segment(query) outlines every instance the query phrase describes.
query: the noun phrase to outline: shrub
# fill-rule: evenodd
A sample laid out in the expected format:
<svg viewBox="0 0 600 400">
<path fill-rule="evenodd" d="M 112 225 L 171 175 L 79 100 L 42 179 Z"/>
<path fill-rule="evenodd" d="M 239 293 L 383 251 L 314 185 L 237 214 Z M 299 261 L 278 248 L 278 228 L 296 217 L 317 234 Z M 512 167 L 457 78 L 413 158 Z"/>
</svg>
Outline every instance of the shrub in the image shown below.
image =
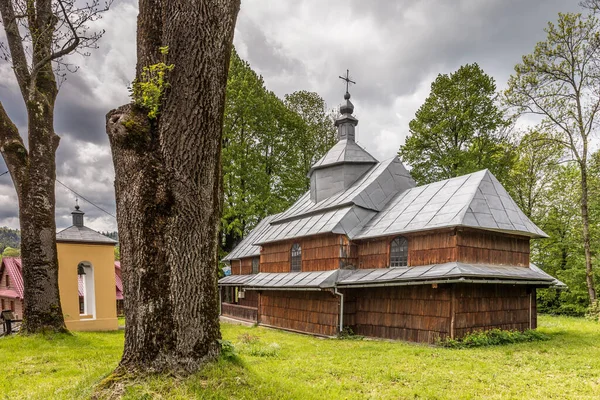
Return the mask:
<svg viewBox="0 0 600 400">
<path fill-rule="evenodd" d="M 448 339 L 441 340 L 438 344 L 443 347 L 452 348 L 468 348 L 499 345 L 545 340 L 549 340 L 548 336 L 536 330 L 528 330 L 523 332 L 517 331 L 512 331 L 496 329 L 493 329 L 488 331 L 478 331 L 470 333 L 459 339 Z"/>
<path fill-rule="evenodd" d="M 360 340 L 364 339 L 364 337 L 360 335 L 356 335 L 352 329 L 351 327 L 347 326 L 343 328 L 343 330 L 339 333 L 338 334 L 338 339 L 343 340 Z"/>
<path fill-rule="evenodd" d="M 218 340 L 218 342 L 221 346 L 221 357 L 227 360 L 232 360 L 236 358 L 237 356 L 235 347 L 232 342 L 231 342 L 227 340 Z"/>
<path fill-rule="evenodd" d="M 600 301 L 596 300 L 598 301 L 593 302 L 588 308 L 586 314 L 586 319 L 592 320 L 593 321 L 600 322 Z"/>
</svg>

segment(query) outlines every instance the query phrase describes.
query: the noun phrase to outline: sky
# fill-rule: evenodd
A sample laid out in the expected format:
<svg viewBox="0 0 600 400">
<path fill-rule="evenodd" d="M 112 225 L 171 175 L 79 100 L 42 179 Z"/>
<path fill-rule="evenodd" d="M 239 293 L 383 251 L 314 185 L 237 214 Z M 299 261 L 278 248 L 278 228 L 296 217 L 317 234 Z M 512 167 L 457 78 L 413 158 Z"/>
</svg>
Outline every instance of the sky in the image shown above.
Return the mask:
<svg viewBox="0 0 600 400">
<path fill-rule="evenodd" d="M 350 90 L 358 119 L 357 142 L 380 160 L 394 156 L 408 134 L 408 124 L 429 93 L 431 83 L 439 73 L 449 74 L 465 64 L 476 62 L 495 79 L 499 90 L 503 89 L 514 68 L 523 55 L 531 53 L 536 43 L 545 39 L 544 29 L 549 21 L 556 21 L 558 12 L 579 12 L 578 0 L 327 0 L 298 0 L 292 1 L 242 0 L 233 42 L 241 57 L 247 60 L 255 71 L 263 76 L 266 86 L 280 97 L 298 90 L 315 91 L 323 97 L 330 108 L 337 108 L 343 100 L 346 85 L 338 77 L 348 69 L 355 83 Z M 130 0 L 115 0 L 112 7 L 92 28 L 106 30 L 97 48 L 87 58 L 76 54 L 68 60 L 79 66 L 79 71 L 69 75 L 60 88 L 55 111 L 55 129 L 62 139 L 57 154 L 57 176 L 59 180 L 110 213 L 115 215 L 114 174 L 111 154 L 105 129 L 105 116 L 108 111 L 129 102 L 128 87 L 134 75 L 137 2 Z M 27 132 L 25 109 L 10 65 L 0 58 L 0 101 L 23 135 Z M 0 226 L 19 227 L 17 199 L 9 174 L 0 177 Z M 75 195 L 57 183 L 56 192 L 56 223 L 59 230 L 72 224 L 70 213 L 75 203 Z M 99 231 L 111 231 L 117 228 L 115 219 L 80 199 L 79 204 L 86 213 L 86 225 Z M 7 169 L 0 157 L 0 174 Z M 4 33 L 0 24 L 0 41 L 4 41 Z"/>
</svg>

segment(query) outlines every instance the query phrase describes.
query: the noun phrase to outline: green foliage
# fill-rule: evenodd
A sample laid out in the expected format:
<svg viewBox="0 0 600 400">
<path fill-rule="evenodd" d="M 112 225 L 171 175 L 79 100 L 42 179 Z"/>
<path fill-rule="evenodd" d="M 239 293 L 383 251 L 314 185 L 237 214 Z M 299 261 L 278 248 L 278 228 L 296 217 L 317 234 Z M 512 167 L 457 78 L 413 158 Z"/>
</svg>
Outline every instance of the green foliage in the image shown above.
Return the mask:
<svg viewBox="0 0 600 400">
<path fill-rule="evenodd" d="M 224 119 L 222 155 L 224 194 L 223 212 L 221 222 L 221 255 L 226 254 L 261 220 L 268 215 L 281 212 L 291 205 L 298 197 L 308 189 L 309 183 L 306 176 L 310 166 L 320 158 L 334 141 L 335 133 L 333 122 L 326 110 L 324 102 L 317 94 L 303 91 L 288 95 L 284 102 L 265 88 L 263 79 L 254 72 L 248 63 L 244 61 L 233 50 L 231 58 L 226 93 L 226 101 Z"/>
<path fill-rule="evenodd" d="M 485 331 L 477 331 L 466 335 L 462 338 L 457 340 L 448 338 L 439 342 L 439 345 L 443 347 L 458 349 L 501 345 L 537 341 L 550 340 L 549 336 L 535 330 L 528 330 L 523 332 L 517 331 L 511 331 L 496 329 Z"/>
<path fill-rule="evenodd" d="M 600 322 L 600 301 L 594 301 L 589 307 L 586 313 L 586 318 L 591 321 Z"/>
<path fill-rule="evenodd" d="M 515 72 L 509 79 L 504 98 L 505 103 L 514 109 L 516 115 L 530 113 L 543 118 L 541 125 L 542 129 L 553 133 L 554 141 L 560 145 L 573 161 L 569 167 L 576 170 L 571 179 L 581 187 L 573 189 L 572 204 L 579 208 L 579 216 L 569 213 L 573 223 L 582 231 L 581 235 L 574 232 L 571 225 L 556 225 L 559 235 L 568 239 L 576 238 L 572 246 L 562 246 L 561 263 L 568 266 L 562 273 L 575 284 L 568 293 L 572 294 L 566 311 L 582 315 L 594 296 L 593 292 L 597 284 L 591 282 L 598 274 L 593 267 L 597 247 L 586 254 L 581 252 L 583 242 L 597 243 L 598 220 L 592 203 L 596 202 L 592 180 L 597 179 L 591 172 L 590 159 L 594 156 L 590 153 L 597 149 L 592 145 L 593 135 L 597 133 L 598 120 L 600 109 L 600 76 L 598 68 L 600 57 L 600 22 L 595 16 L 570 13 L 559 13 L 557 23 L 550 22 L 545 30 L 546 39 L 535 46 L 533 53 L 523 56 L 522 62 L 515 66 Z M 590 287 L 586 287 L 588 301 L 580 299 L 581 278 L 585 283 L 586 275 L 590 278 Z M 554 208 L 554 221 L 550 220 L 550 225 L 555 225 L 556 219 L 565 216 L 561 207 L 569 207 L 568 203 Z M 581 263 L 587 271 L 582 274 Z M 591 180 L 586 183 L 585 176 Z"/>
<path fill-rule="evenodd" d="M 258 327 L 248 327 L 224 323 L 221 327 L 223 339 L 238 342 L 241 335 L 258 336 L 262 342 L 280 344 L 279 357 L 266 357 L 241 353 L 232 361 L 221 359 L 188 377 L 165 375 L 151 375 L 131 381 L 121 379 L 117 386 L 118 392 L 96 393 L 97 385 L 117 366 L 122 355 L 124 332 L 76 332 L 72 335 L 38 336 L 17 336 L 0 339 L 0 348 L 5 364 L 9 366 L 0 377 L 3 399 L 87 399 L 91 398 L 154 399 L 356 399 L 368 398 L 387 399 L 423 398 L 432 399 L 542 399 L 557 398 L 597 398 L 600 390 L 597 383 L 600 379 L 600 331 L 598 323 L 579 318 L 539 316 L 540 332 L 551 337 L 551 341 L 536 341 L 512 345 L 475 348 L 459 351 L 453 349 L 382 340 L 349 341 L 331 340 Z"/>
<path fill-rule="evenodd" d="M 169 86 L 167 79 L 167 73 L 173 70 L 174 64 L 166 64 L 166 57 L 168 53 L 168 46 L 159 48 L 163 58 L 163 62 L 144 67 L 140 75 L 140 79 L 134 80 L 130 89 L 132 99 L 136 105 L 148 111 L 148 117 L 151 119 L 156 119 L 160 112 L 161 101 L 163 93 Z"/>
<path fill-rule="evenodd" d="M 6 227 L 0 227 L 0 255 L 4 250 L 5 248 L 10 247 L 15 248 L 19 248 L 21 240 L 20 237 L 20 231 Z"/>
<path fill-rule="evenodd" d="M 496 85 L 494 79 L 489 76 L 475 63 L 462 66 L 456 72 L 449 74 L 440 74 L 431 85 L 431 93 L 409 124 L 410 133 L 404 145 L 400 147 L 399 156 L 412 167 L 411 174 L 418 184 L 425 184 L 466 174 L 487 168 L 501 181 L 506 177 L 513 161 L 513 148 L 503 131 L 509 125 L 496 102 Z"/>
<path fill-rule="evenodd" d="M 345 327 L 344 327 L 342 331 L 338 333 L 338 339 L 345 340 L 362 340 L 365 338 L 364 337 L 360 335 L 356 335 L 351 327 L 347 326 Z"/>
<path fill-rule="evenodd" d="M 21 252 L 19 248 L 6 247 L 2 253 L 2 257 L 19 257 L 21 256 Z"/>
<path fill-rule="evenodd" d="M 238 347 L 241 354 L 245 354 L 256 357 L 277 357 L 281 349 L 280 345 L 276 343 L 266 343 L 262 342 L 258 336 L 247 333 L 242 334 L 237 337 L 239 342 Z"/>
<path fill-rule="evenodd" d="M 583 248 L 582 223 L 580 208 L 581 188 L 578 181 L 580 174 L 579 167 L 572 162 L 558 165 L 551 181 L 538 202 L 533 213 L 533 221 L 548 234 L 550 238 L 532 241 L 531 261 L 569 286 L 566 290 L 546 289 L 537 290 L 539 312 L 557 314 L 583 316 L 590 304 L 585 278 L 585 260 Z M 600 175 L 591 174 L 590 185 L 590 224 L 592 239 L 592 245 L 595 251 L 600 238 Z M 597 283 L 600 276 L 598 269 L 593 272 Z M 596 168 L 592 163 L 592 171 Z"/>
<path fill-rule="evenodd" d="M 238 356 L 237 355 L 235 347 L 231 341 L 218 339 L 218 342 L 221 347 L 221 356 L 223 359 L 230 360 L 234 359 Z"/>
<path fill-rule="evenodd" d="M 115 261 L 120 261 L 120 246 L 118 245 L 114 247 L 114 257 Z"/>
</svg>

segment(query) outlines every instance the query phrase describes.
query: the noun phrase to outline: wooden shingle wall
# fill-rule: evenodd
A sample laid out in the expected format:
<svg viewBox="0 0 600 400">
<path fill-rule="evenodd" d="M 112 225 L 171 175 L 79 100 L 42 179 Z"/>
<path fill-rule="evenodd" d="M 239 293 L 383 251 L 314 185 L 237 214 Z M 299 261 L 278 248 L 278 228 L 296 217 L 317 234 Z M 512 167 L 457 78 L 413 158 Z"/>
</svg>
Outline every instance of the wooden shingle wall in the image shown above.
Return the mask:
<svg viewBox="0 0 600 400">
<path fill-rule="evenodd" d="M 263 245 L 260 258 L 260 272 L 290 272 L 290 252 L 291 248 L 294 243 L 299 243 L 302 250 L 302 272 L 331 270 L 340 268 L 341 250 L 340 235 L 328 234 L 275 243 Z"/>
<path fill-rule="evenodd" d="M 339 301 L 338 297 L 329 292 L 305 291 L 263 291 L 260 296 L 259 319 L 260 323 L 265 325 L 320 335 L 333 336 L 337 334 L 337 329 L 339 310 Z"/>
<path fill-rule="evenodd" d="M 352 290 L 355 301 L 354 318 L 350 317 L 344 324 L 351 325 L 355 333 L 366 336 L 405 340 L 409 341 L 434 343 L 438 338 L 443 338 L 449 335 L 451 307 L 451 290 L 450 285 L 433 288 L 429 285 L 376 288 L 366 288 Z M 351 314 L 350 309 L 347 314 Z"/>
<path fill-rule="evenodd" d="M 258 307 L 258 296 L 259 296 L 258 292 L 254 291 L 247 290 L 243 292 L 245 293 L 243 298 L 238 298 L 238 304 L 243 306 L 254 307 Z"/>
<path fill-rule="evenodd" d="M 530 245 L 530 241 L 528 237 L 517 236 L 505 234 L 471 230 L 458 231 L 457 238 L 458 260 L 467 263 L 487 263 L 499 265 L 529 266 Z"/>
<path fill-rule="evenodd" d="M 484 264 L 525 266 L 529 266 L 529 238 L 507 234 L 473 230 L 440 230 L 422 233 L 402 235 L 408 239 L 408 266 L 415 266 L 437 264 L 455 261 Z M 385 268 L 389 266 L 389 255 L 390 243 L 397 235 L 367 240 L 358 241 L 358 269 Z"/>
<path fill-rule="evenodd" d="M 408 241 L 408 262 L 409 266 L 414 266 L 425 265 L 455 261 L 457 256 L 456 237 L 451 230 L 445 230 L 443 231 L 435 231 L 419 234 L 403 235 Z M 365 240 L 358 242 L 358 267 L 362 269 L 385 268 L 389 266 L 389 258 L 390 242 L 399 235 L 395 235 L 369 240 Z"/>
<path fill-rule="evenodd" d="M 535 289 L 529 289 L 523 285 L 462 284 L 456 286 L 455 309 L 455 337 L 459 338 L 471 331 L 497 329 L 525 331 L 530 328 L 530 315 L 531 317 L 531 328 L 535 328 L 537 324 L 535 301 Z"/>
</svg>

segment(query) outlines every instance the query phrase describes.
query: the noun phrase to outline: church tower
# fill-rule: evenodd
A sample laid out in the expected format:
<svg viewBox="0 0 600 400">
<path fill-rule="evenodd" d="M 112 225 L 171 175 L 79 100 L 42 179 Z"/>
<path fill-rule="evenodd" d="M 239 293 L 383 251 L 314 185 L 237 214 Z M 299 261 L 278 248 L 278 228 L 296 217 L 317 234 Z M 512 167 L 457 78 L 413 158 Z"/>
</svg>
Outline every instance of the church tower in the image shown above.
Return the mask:
<svg viewBox="0 0 600 400">
<path fill-rule="evenodd" d="M 348 83 L 355 83 L 350 80 L 347 72 L 346 77 L 339 77 L 346 81 L 345 103 L 340 106 L 340 115 L 335 122 L 338 131 L 337 136 L 338 142 L 318 161 L 311 168 L 308 175 L 310 179 L 310 197 L 313 202 L 317 203 L 321 201 L 346 190 L 378 162 L 373 156 L 355 142 L 355 131 L 358 121 L 352 114 L 354 110 L 354 106 L 350 100 L 351 96 L 348 90 Z"/>
</svg>

